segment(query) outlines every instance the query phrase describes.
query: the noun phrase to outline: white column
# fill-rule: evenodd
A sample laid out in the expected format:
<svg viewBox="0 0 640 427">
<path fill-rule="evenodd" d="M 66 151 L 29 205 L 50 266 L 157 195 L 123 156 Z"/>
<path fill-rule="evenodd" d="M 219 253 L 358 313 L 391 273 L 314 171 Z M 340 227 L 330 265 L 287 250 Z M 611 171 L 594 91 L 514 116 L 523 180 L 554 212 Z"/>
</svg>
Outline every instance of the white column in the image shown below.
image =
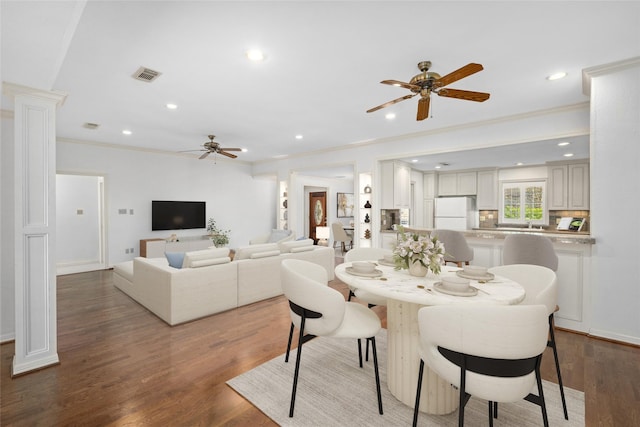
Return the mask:
<svg viewBox="0 0 640 427">
<path fill-rule="evenodd" d="M 3 83 L 3 91 L 14 100 L 14 162 L 15 266 L 15 352 L 12 369 L 12 376 L 58 363 L 57 344 L 56 306 L 55 205 L 56 150 L 55 129 L 56 106 L 64 101 L 65 95 L 11 84 Z"/>
</svg>

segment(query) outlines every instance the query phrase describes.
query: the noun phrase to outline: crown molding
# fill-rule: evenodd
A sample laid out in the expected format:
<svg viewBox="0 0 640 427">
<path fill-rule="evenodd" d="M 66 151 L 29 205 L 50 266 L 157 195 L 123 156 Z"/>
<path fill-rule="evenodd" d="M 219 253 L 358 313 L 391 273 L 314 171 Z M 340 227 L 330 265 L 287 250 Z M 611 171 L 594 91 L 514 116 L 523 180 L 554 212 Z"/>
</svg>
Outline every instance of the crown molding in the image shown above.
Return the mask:
<svg viewBox="0 0 640 427">
<path fill-rule="evenodd" d="M 640 56 L 628 59 L 583 69 L 582 73 L 583 81 L 582 85 L 584 94 L 590 97 L 591 87 L 591 82 L 592 78 L 612 73 L 618 71 L 637 66 L 640 66 Z"/>
<path fill-rule="evenodd" d="M 25 95 L 48 99 L 53 101 L 59 105 L 63 105 L 67 97 L 67 93 L 59 91 L 49 91 L 7 82 L 2 82 L 2 91 L 4 95 L 13 99 L 14 98 L 19 95 Z"/>
</svg>

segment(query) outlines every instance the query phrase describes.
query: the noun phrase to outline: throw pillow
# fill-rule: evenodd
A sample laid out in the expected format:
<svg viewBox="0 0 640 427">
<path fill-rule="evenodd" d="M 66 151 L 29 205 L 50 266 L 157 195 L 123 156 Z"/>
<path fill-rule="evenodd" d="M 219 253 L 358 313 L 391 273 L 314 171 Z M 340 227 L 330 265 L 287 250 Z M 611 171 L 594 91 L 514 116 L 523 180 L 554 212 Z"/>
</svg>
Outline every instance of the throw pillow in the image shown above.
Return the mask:
<svg viewBox="0 0 640 427">
<path fill-rule="evenodd" d="M 229 256 L 229 248 L 215 248 L 213 249 L 208 249 L 193 251 L 186 252 L 185 255 L 182 267 L 185 268 L 189 268 L 193 266 L 192 264 L 196 261 L 225 257 Z"/>
<path fill-rule="evenodd" d="M 313 248 L 313 240 L 311 239 L 306 239 L 302 240 L 290 241 L 283 242 L 279 244 L 279 248 L 282 253 L 285 253 L 292 252 L 292 248 L 303 247 L 309 246 Z"/>
<path fill-rule="evenodd" d="M 219 258 L 213 258 L 194 261 L 191 263 L 191 267 L 189 268 L 196 268 L 214 265 L 225 264 L 230 262 L 230 258 L 228 257 L 223 257 Z"/>
<path fill-rule="evenodd" d="M 275 251 L 279 249 L 277 243 L 267 243 L 263 244 L 250 245 L 243 247 L 237 249 L 233 260 L 238 260 L 247 259 L 251 258 L 254 253 L 266 252 L 270 252 Z"/>
<path fill-rule="evenodd" d="M 183 252 L 165 252 L 165 256 L 170 266 L 174 268 L 181 269 L 184 261 L 185 253 Z"/>
</svg>

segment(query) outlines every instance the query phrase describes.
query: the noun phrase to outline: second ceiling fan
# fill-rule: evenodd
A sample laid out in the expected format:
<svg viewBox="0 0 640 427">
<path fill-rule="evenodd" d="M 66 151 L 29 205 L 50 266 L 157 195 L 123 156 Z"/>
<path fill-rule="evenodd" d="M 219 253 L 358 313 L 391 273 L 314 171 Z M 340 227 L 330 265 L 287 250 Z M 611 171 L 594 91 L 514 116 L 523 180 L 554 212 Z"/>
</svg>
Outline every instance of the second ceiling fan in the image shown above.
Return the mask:
<svg viewBox="0 0 640 427">
<path fill-rule="evenodd" d="M 479 102 L 485 101 L 491 97 L 489 93 L 478 92 L 455 89 L 444 88 L 454 82 L 483 70 L 483 65 L 475 63 L 470 63 L 442 77 L 438 73 L 428 71 L 432 65 L 430 61 L 423 61 L 417 64 L 421 73 L 413 77 L 409 83 L 396 80 L 383 80 L 381 83 L 405 88 L 410 90 L 414 93 L 396 99 L 367 110 L 367 114 L 373 112 L 413 97 L 420 94 L 420 99 L 418 103 L 417 118 L 418 121 L 426 119 L 429 113 L 430 99 L 432 93 L 442 96 Z"/>
</svg>

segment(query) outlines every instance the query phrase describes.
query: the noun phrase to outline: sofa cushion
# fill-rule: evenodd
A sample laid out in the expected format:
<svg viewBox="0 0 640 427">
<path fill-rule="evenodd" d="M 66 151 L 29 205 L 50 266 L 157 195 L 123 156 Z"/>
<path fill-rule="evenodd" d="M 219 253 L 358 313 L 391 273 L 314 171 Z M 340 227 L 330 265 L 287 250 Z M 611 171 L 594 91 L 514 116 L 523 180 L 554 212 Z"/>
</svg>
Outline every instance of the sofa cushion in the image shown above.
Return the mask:
<svg viewBox="0 0 640 427">
<path fill-rule="evenodd" d="M 165 252 L 165 256 L 170 266 L 178 269 L 182 268 L 185 256 L 185 252 Z"/>
<path fill-rule="evenodd" d="M 311 247 L 313 250 L 313 243 L 314 243 L 312 239 L 307 239 L 303 240 L 299 240 L 283 242 L 279 244 L 279 248 L 282 253 L 286 253 L 293 252 L 292 249 L 294 248 L 307 247 Z"/>
<path fill-rule="evenodd" d="M 191 263 L 191 267 L 189 268 L 196 268 L 208 266 L 228 263 L 231 261 L 230 257 L 221 257 L 219 258 L 212 258 L 194 261 Z"/>
<path fill-rule="evenodd" d="M 207 249 L 195 251 L 186 252 L 184 257 L 184 261 L 182 265 L 183 268 L 189 268 L 193 267 L 193 263 L 197 261 L 208 260 L 212 259 L 228 257 L 229 255 L 229 248 L 214 248 L 212 249 Z"/>
<path fill-rule="evenodd" d="M 290 236 L 292 231 L 288 230 L 276 229 L 272 229 L 271 233 L 268 240 L 267 239 L 267 243 L 276 243 Z"/>
<path fill-rule="evenodd" d="M 250 259 L 253 254 L 264 252 L 268 252 L 279 251 L 278 244 L 274 243 L 266 243 L 262 244 L 258 244 L 242 247 L 237 249 L 234 258 L 234 260 Z"/>
</svg>

